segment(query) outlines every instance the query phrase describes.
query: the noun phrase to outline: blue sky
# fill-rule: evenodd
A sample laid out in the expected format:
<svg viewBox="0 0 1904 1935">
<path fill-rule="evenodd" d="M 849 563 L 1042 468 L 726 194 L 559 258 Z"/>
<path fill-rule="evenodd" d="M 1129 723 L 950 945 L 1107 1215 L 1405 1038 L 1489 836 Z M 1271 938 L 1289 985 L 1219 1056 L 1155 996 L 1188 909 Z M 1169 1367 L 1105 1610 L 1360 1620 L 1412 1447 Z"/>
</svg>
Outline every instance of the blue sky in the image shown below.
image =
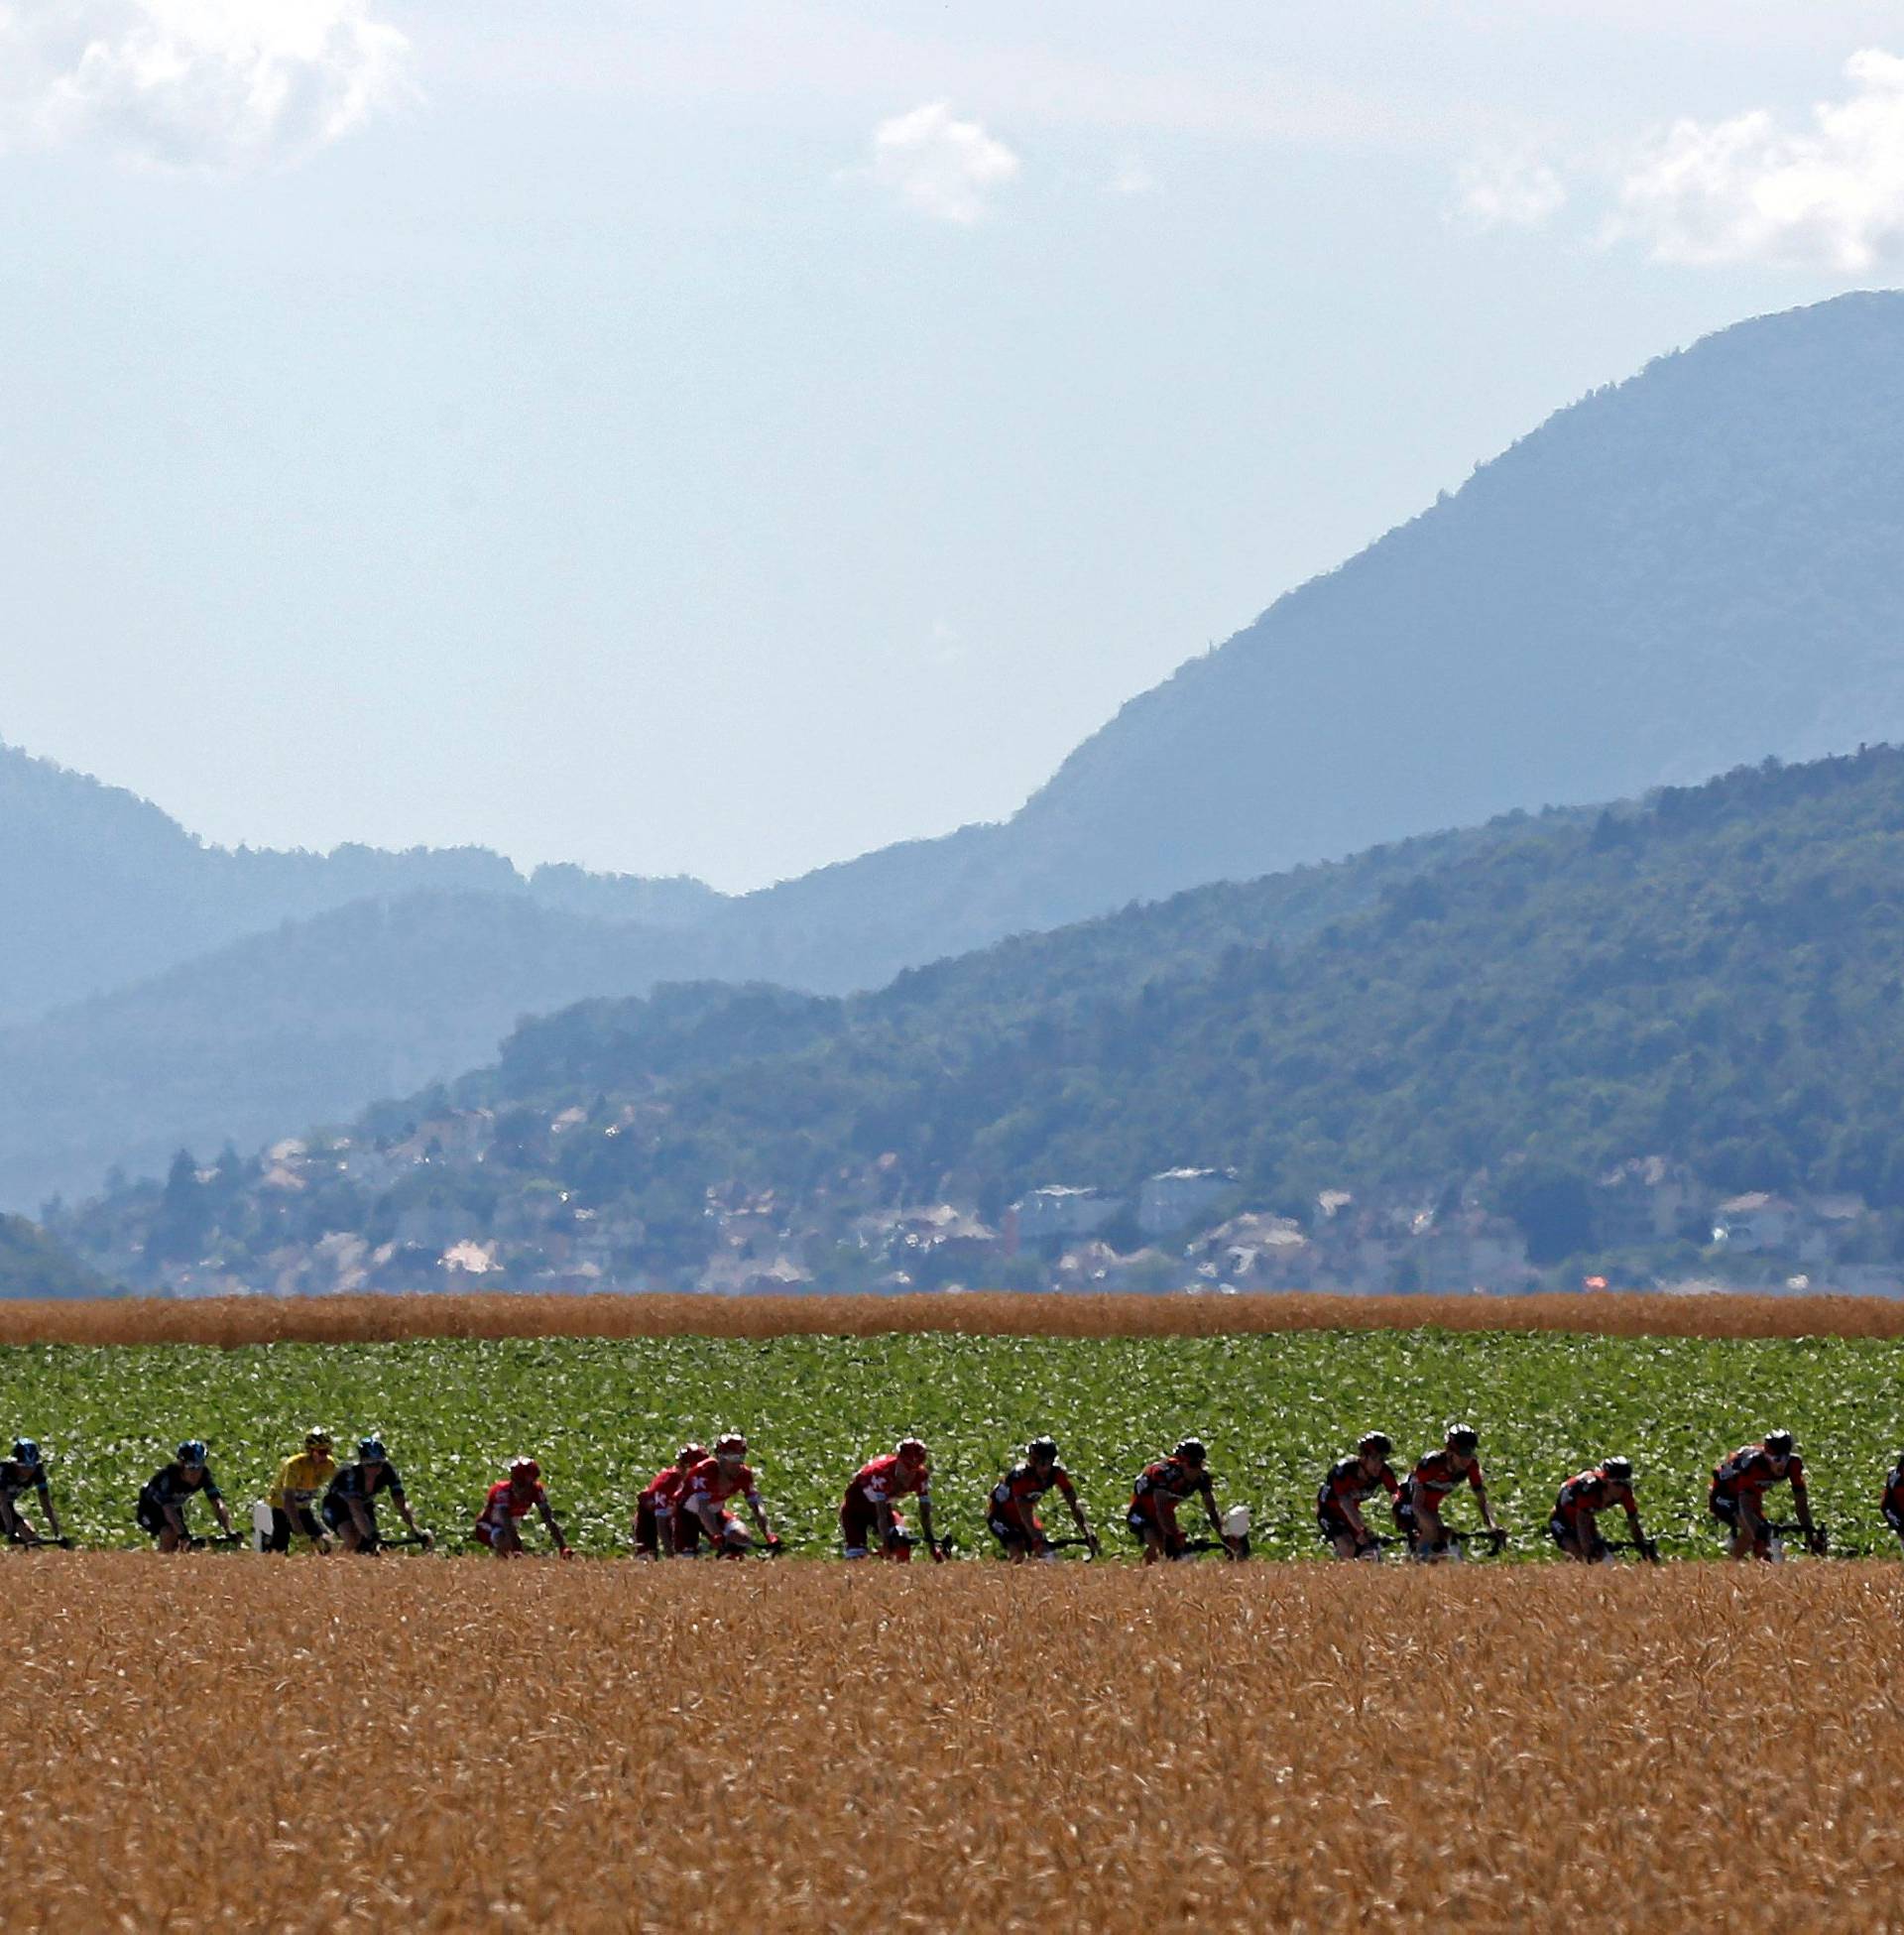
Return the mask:
<svg viewBox="0 0 1904 1935">
<path fill-rule="evenodd" d="M 896 839 L 1006 814 L 1124 700 L 1416 509 L 1575 395 L 1739 316 L 1895 280 L 1904 256 L 1904 26 L 1891 8 L 1834 3 L 1264 7 L 606 4 L 599 0 L 0 0 L 0 737 L 141 791 L 223 843 L 488 843 L 514 855 L 753 885 Z"/>
</svg>

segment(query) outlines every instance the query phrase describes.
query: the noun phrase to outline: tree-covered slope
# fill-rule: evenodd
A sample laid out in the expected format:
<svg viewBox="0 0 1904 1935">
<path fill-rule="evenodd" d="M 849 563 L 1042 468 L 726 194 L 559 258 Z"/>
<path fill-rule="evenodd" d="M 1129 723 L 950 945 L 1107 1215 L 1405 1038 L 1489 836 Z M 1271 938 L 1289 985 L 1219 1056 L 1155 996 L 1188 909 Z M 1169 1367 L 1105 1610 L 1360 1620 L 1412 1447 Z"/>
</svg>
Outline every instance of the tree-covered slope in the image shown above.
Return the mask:
<svg viewBox="0 0 1904 1935">
<path fill-rule="evenodd" d="M 1904 1208 L 1904 754 L 1880 748 L 1845 760 L 1748 770 L 1585 820 L 1556 815 L 1479 853 L 1390 887 L 1375 906 L 1295 946 L 1247 944 L 1141 979 L 1089 971 L 1094 954 L 1118 954 L 1120 917 L 911 976 L 848 1006 L 804 1050 L 667 1077 L 662 1162 L 697 1160 L 708 1174 L 802 1186 L 839 1158 L 896 1151 L 909 1173 L 995 1194 L 1057 1177 L 1119 1188 L 1171 1163 L 1234 1165 L 1258 1194 L 1297 1202 L 1324 1184 L 1454 1178 L 1528 1153 L 1587 1171 L 1641 1151 L 1680 1157 L 1724 1187 L 1847 1189 Z M 609 1060 L 615 1032 L 600 1013 L 550 1018 L 508 1046 L 495 1084 L 500 1098 L 552 1105 L 584 1094 L 589 1056 L 548 1082 L 525 1044 L 585 1028 Z"/>
<path fill-rule="evenodd" d="M 96 1296 L 110 1293 L 113 1286 L 81 1265 L 36 1226 L 21 1217 L 0 1214 L 0 1297 L 47 1298 Z"/>
<path fill-rule="evenodd" d="M 1147 1173 L 1185 1163 L 1237 1169 L 1239 1194 L 1256 1207 L 1304 1210 L 1326 1186 L 1435 1197 L 1482 1171 L 1589 1178 L 1633 1155 L 1672 1157 L 1719 1190 L 1854 1191 L 1904 1231 L 1904 753 L 1886 748 L 1801 767 L 1763 766 L 1600 814 L 1514 821 L 1291 944 L 1261 937 L 1275 884 L 1213 890 L 901 977 L 881 993 L 838 1002 L 761 988 L 670 988 L 646 1001 L 594 1002 L 525 1025 L 452 1098 L 491 1124 L 480 1136 L 373 1188 L 320 1175 L 293 1202 L 233 1170 L 193 1212 L 193 1238 L 260 1256 L 343 1230 L 383 1243 L 420 1202 L 454 1204 L 459 1236 L 524 1225 L 533 1201 L 629 1233 L 622 1264 L 666 1271 L 688 1268 L 709 1242 L 706 1203 L 773 1195 L 778 1219 L 840 1229 L 872 1203 L 968 1201 L 990 1214 L 1025 1188 L 1057 1180 L 1125 1192 Z M 89 1208 L 66 1231 L 102 1258 L 135 1255 L 166 1197 L 149 1187 Z M 409 1133 L 443 1100 L 381 1109 L 352 1132 L 357 1149 Z"/>
</svg>

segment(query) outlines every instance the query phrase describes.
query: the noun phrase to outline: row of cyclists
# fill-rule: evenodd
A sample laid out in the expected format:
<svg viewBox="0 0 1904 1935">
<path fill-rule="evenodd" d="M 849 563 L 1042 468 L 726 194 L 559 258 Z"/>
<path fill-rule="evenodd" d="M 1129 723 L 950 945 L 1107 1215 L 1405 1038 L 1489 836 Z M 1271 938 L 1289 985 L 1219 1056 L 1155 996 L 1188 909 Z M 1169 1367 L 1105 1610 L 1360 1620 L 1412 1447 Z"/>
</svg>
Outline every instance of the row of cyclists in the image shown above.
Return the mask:
<svg viewBox="0 0 1904 1935">
<path fill-rule="evenodd" d="M 1498 1548 L 1506 1539 L 1488 1499 L 1475 1426 L 1454 1421 L 1442 1440 L 1398 1476 L 1388 1435 L 1372 1430 L 1325 1474 L 1316 1496 L 1317 1528 L 1338 1560 L 1378 1560 L 1388 1548 L 1428 1562 L 1454 1557 L 1476 1536 Z M 371 1553 L 394 1541 L 430 1546 L 381 1438 L 363 1438 L 352 1462 L 338 1462 L 329 1432 L 313 1426 L 256 1510 L 254 1538 L 262 1549 L 284 1553 L 299 1540 L 319 1551 Z M 654 1559 L 781 1550 L 740 1433 L 728 1431 L 708 1447 L 691 1442 L 640 1492 L 631 1526 L 636 1553 Z M 1219 1509 L 1205 1444 L 1189 1436 L 1136 1475 L 1124 1520 L 1147 1564 L 1212 1552 L 1241 1559 L 1250 1550 L 1248 1508 Z M 1812 1517 L 1804 1464 L 1788 1430 L 1776 1429 L 1726 1457 L 1713 1471 L 1708 1503 L 1734 1559 L 1776 1559 L 1783 1531 L 1796 1530 L 1812 1552 L 1824 1552 L 1825 1534 Z M 844 1556 L 907 1561 L 920 1539 L 936 1561 L 949 1551 L 933 1525 L 930 1457 L 921 1439 L 908 1437 L 856 1472 L 838 1507 Z M 1040 1435 L 994 1485 L 987 1524 L 1004 1557 L 1016 1563 L 1055 1557 L 1069 1544 L 1098 1557 L 1100 1544 L 1054 1439 Z M 1622 1549 L 1656 1562 L 1659 1548 L 1642 1526 L 1630 1459 L 1614 1455 L 1565 1481 L 1546 1529 L 1567 1560 L 1604 1563 Z M 197 1545 L 185 1512 L 194 1499 L 208 1505 L 227 1542 L 240 1541 L 202 1440 L 192 1439 L 140 1488 L 135 1520 L 164 1552 Z M 556 1553 L 574 1556 L 532 1457 L 518 1457 L 490 1489 L 470 1533 L 476 1543 L 505 1559 L 523 1553 L 522 1522 L 536 1513 Z M 20 1438 L 0 1465 L 0 1530 L 11 1544 L 65 1543 L 53 1501 L 47 1461 L 36 1441 Z M 1885 1521 L 1904 1541 L 1904 1451 L 1893 1458 L 1879 1506 Z M 1466 1487 L 1483 1523 L 1478 1535 L 1445 1524 L 1444 1507 Z M 1039 1514 L 1053 1491 L 1070 1513 L 1074 1533 L 1054 1537 Z M 1789 1484 L 1797 1524 L 1780 1526 L 1766 1512 L 1767 1494 Z M 1383 1493 L 1397 1530 L 1386 1536 L 1370 1527 L 1364 1507 Z M 1200 1506 L 1212 1536 L 1193 1536 L 1179 1523 L 1179 1510 Z M 1628 1538 L 1610 1541 L 1599 1527 L 1602 1513 L 1623 1512 Z M 378 1503 L 386 1502 L 407 1529 L 394 1540 L 379 1525 Z M 916 1538 L 900 1505 L 916 1501 L 919 1528 Z M 35 1498 L 46 1528 L 34 1526 L 22 1508 Z"/>
</svg>

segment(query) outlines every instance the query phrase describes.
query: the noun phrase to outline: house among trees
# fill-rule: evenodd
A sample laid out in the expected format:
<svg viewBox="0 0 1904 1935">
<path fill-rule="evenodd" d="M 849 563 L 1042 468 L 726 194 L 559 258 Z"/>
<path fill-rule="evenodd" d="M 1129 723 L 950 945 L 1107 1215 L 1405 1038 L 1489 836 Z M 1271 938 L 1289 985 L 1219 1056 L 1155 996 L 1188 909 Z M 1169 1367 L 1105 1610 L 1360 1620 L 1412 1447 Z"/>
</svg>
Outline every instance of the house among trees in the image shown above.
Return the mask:
<svg viewBox="0 0 1904 1935">
<path fill-rule="evenodd" d="M 1210 1208 L 1237 1187 L 1237 1172 L 1233 1169 L 1178 1167 L 1149 1176 L 1140 1187 L 1136 1216 L 1137 1225 L 1147 1235 L 1160 1235 L 1182 1230 L 1199 1223 Z"/>
</svg>

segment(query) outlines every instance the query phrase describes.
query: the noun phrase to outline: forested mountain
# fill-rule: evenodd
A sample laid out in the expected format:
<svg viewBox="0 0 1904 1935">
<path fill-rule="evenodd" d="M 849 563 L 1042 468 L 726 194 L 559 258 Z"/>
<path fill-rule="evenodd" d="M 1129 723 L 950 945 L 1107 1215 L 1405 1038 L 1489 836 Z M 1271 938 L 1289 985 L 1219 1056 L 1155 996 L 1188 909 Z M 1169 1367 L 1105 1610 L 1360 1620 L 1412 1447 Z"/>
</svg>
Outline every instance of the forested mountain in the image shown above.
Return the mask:
<svg viewBox="0 0 1904 1935">
<path fill-rule="evenodd" d="M 114 1286 L 80 1265 L 37 1227 L 21 1217 L 0 1215 L 0 1297 L 71 1297 L 110 1294 Z"/>
<path fill-rule="evenodd" d="M 142 980 L 240 938 L 334 910 L 353 902 L 424 892 L 518 896 L 604 921 L 673 928 L 704 919 L 721 898 L 697 882 L 590 875 L 575 867 L 543 867 L 526 879 L 502 856 L 481 848 L 393 852 L 346 844 L 327 854 L 205 846 L 154 804 L 126 791 L 0 744 L 0 1024 L 27 1020 L 49 1008 Z"/>
<path fill-rule="evenodd" d="M 524 1027 L 469 1097 L 550 1110 L 587 1101 L 605 1073 L 615 1093 L 664 1092 L 666 1126 L 644 1159 L 685 1163 L 701 1181 L 808 1189 L 834 1160 L 892 1152 L 917 1185 L 997 1198 L 1053 1177 L 1118 1189 L 1172 1163 L 1232 1166 L 1259 1197 L 1296 1205 L 1323 1187 L 1452 1177 L 1529 1154 L 1587 1172 L 1640 1152 L 1678 1158 L 1726 1189 L 1838 1188 L 1904 1211 L 1904 753 L 1884 748 L 1801 767 L 1766 765 L 1585 818 L 1558 814 L 1518 823 L 1513 836 L 1387 887 L 1374 905 L 1294 945 L 1245 940 L 1171 957 L 1172 921 L 1210 933 L 1225 904 L 1241 936 L 1255 888 L 1220 889 L 902 976 L 881 993 L 816 1011 L 807 1042 L 792 1051 L 659 1071 L 647 1004 L 594 1004 Z M 1146 948 L 1126 948 L 1130 927 L 1148 929 Z M 710 1040 L 723 1031 L 702 1013 L 695 1026 Z"/>
<path fill-rule="evenodd" d="M 873 904 L 884 917 L 861 957 L 890 969 L 1026 926 L 1043 926 L 1216 879 L 1242 880 L 1432 828 L 1474 823 L 1515 807 L 1628 796 L 1770 756 L 1802 760 L 1904 734 L 1904 294 L 1879 291 L 1742 322 L 1562 411 L 1426 511 L 1333 571 L 1282 596 L 1249 628 L 1122 708 L 1007 824 L 884 851 L 774 890 L 764 906 L 851 925 Z"/>
<path fill-rule="evenodd" d="M 1240 880 L 1525 806 L 1625 796 L 1766 756 L 1807 757 L 1904 734 L 1904 294 L 1860 295 L 1737 325 L 1563 411 L 1416 519 L 1327 575 L 1284 595 L 1245 632 L 1125 707 L 1009 822 L 901 845 L 734 901 L 689 882 L 616 881 L 545 868 L 527 881 L 488 852 L 279 854 L 211 850 L 132 796 L 0 751 L 0 1024 L 92 994 L 102 1002 L 0 1036 L 0 1201 L 29 1207 L 50 1190 L 90 1188 L 104 1159 L 143 1165 L 166 1144 L 293 1131 L 400 1081 L 480 1059 L 509 1021 L 584 994 L 632 995 L 670 978 L 762 979 L 826 994 L 878 987 L 902 969 L 1213 881 Z M 501 949 L 447 944 L 428 919 L 331 918 L 348 904 L 422 893 L 516 902 L 496 930 L 532 929 L 496 986 L 477 974 Z M 362 921 L 379 937 L 360 957 L 352 933 Z"/>
<path fill-rule="evenodd" d="M 617 1268 L 675 1281 L 704 1266 L 714 1205 L 772 1205 L 748 1214 L 834 1243 L 872 1207 L 963 1201 L 990 1218 L 1024 1189 L 1056 1180 L 1127 1193 L 1143 1175 L 1186 1163 L 1235 1170 L 1237 1202 L 1296 1216 L 1325 1189 L 1405 1191 L 1426 1201 L 1536 1174 L 1562 1194 L 1636 1156 L 1681 1163 L 1722 1191 L 1839 1190 L 1870 1207 L 1859 1240 L 1891 1257 L 1904 1249 L 1904 754 L 1887 748 L 1802 767 L 1763 766 L 1597 814 L 1520 819 L 1427 869 L 1393 873 L 1374 899 L 1293 944 L 1271 940 L 1294 883 L 1214 889 L 899 977 L 888 990 L 840 1002 L 758 987 L 667 989 L 650 1001 L 590 1002 L 519 1028 L 494 1066 L 439 1094 L 381 1108 L 291 1174 L 232 1162 L 202 1188 L 184 1164 L 167 1187 L 125 1189 L 60 1227 L 86 1254 L 130 1270 L 188 1249 L 241 1279 L 269 1259 L 344 1242 L 401 1270 L 420 1242 L 523 1243 L 580 1218 Z"/>
</svg>

